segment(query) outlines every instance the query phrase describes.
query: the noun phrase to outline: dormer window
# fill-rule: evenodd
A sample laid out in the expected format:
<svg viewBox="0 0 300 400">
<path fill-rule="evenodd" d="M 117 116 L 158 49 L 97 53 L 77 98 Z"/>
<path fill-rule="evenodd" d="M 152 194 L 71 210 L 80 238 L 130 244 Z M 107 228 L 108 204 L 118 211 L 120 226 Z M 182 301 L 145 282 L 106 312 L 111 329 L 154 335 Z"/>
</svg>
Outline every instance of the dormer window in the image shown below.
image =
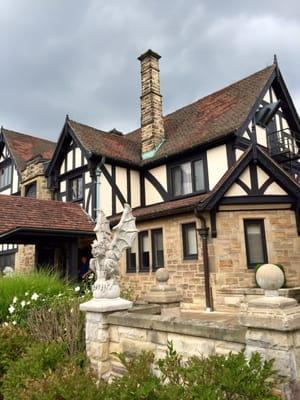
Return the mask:
<svg viewBox="0 0 300 400">
<path fill-rule="evenodd" d="M 175 197 L 186 195 L 191 193 L 195 193 L 204 192 L 205 190 L 204 168 L 203 157 L 195 160 L 190 161 L 170 166 L 170 182 L 172 195 Z"/>
<path fill-rule="evenodd" d="M 25 197 L 27 197 L 36 198 L 37 196 L 37 184 L 38 183 L 34 182 L 30 184 L 25 187 Z"/>
</svg>

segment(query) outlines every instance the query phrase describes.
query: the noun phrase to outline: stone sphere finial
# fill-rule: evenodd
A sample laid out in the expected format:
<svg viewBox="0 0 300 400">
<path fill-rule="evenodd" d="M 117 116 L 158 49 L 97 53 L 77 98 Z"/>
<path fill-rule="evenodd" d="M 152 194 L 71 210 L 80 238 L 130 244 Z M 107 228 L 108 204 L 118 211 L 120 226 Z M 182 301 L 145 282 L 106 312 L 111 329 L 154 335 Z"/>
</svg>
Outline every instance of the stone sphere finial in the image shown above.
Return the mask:
<svg viewBox="0 0 300 400">
<path fill-rule="evenodd" d="M 165 268 L 160 268 L 156 271 L 155 275 L 156 277 L 156 281 L 160 284 L 166 284 L 168 282 L 169 278 L 169 273 L 167 269 Z"/>
<path fill-rule="evenodd" d="M 257 270 L 256 275 L 256 280 L 258 284 L 265 292 L 265 296 L 279 296 L 278 290 L 283 286 L 285 280 L 283 271 L 277 266 L 273 264 L 264 264 Z"/>
</svg>

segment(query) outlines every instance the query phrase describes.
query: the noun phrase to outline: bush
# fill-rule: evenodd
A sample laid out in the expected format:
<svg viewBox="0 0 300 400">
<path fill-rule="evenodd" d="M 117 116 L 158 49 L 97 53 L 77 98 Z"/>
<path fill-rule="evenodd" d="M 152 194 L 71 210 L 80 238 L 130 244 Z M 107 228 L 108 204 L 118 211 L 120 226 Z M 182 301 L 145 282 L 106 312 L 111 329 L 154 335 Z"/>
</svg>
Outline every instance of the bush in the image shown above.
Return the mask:
<svg viewBox="0 0 300 400">
<path fill-rule="evenodd" d="M 55 370 L 59 364 L 64 362 L 66 358 L 66 353 L 64 344 L 51 343 L 53 344 L 45 343 L 38 343 L 31 346 L 23 356 L 10 364 L 4 378 L 2 388 L 3 395 L 5 400 L 14 400 L 19 399 L 22 392 L 30 387 L 32 381 L 42 379 L 45 374 Z"/>
<path fill-rule="evenodd" d="M 32 338 L 23 330 L 18 327 L 10 325 L 0 327 L 0 399 L 1 397 L 3 378 L 4 374 L 6 373 L 11 363 L 19 359 L 25 353 L 27 349 L 32 343 Z"/>
<path fill-rule="evenodd" d="M 41 341 L 61 343 L 65 343 L 68 353 L 73 354 L 85 350 L 84 323 L 84 315 L 79 308 L 82 298 L 66 297 L 58 297 L 56 296 L 46 305 L 42 307 L 33 309 L 29 312 L 26 324 L 29 332 L 32 336 Z"/>
<path fill-rule="evenodd" d="M 105 391 L 107 384 L 103 382 L 99 385 L 97 384 L 97 380 L 91 375 L 85 365 L 80 365 L 77 359 L 72 358 L 67 363 L 58 366 L 56 370 L 51 370 L 41 379 L 30 380 L 30 385 L 28 385 L 20 392 L 18 400 L 71 400 L 105 400 L 107 397 Z"/>
<path fill-rule="evenodd" d="M 24 298 L 26 292 L 31 294 L 38 293 L 45 296 L 57 294 L 64 291 L 66 288 L 66 283 L 61 280 L 57 274 L 44 271 L 39 271 L 26 274 L 15 274 L 11 276 L 3 278 L 0 278 L 0 291 L 1 295 L 0 300 L 0 324 L 5 321 L 8 314 L 8 309 L 14 298 L 19 299 L 20 297 Z"/>
</svg>

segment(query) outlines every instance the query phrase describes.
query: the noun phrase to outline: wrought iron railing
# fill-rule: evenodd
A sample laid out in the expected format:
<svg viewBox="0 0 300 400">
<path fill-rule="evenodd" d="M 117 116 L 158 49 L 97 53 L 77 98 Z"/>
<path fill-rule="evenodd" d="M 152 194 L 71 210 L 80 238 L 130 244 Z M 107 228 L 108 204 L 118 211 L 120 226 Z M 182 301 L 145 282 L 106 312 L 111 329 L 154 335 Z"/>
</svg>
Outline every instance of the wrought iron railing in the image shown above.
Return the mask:
<svg viewBox="0 0 300 400">
<path fill-rule="evenodd" d="M 280 161 L 291 160 L 295 160 L 300 158 L 300 140 L 296 139 L 296 134 L 288 128 L 289 129 L 285 129 L 273 132 L 268 135 L 268 145 L 271 156 L 280 160 Z"/>
</svg>

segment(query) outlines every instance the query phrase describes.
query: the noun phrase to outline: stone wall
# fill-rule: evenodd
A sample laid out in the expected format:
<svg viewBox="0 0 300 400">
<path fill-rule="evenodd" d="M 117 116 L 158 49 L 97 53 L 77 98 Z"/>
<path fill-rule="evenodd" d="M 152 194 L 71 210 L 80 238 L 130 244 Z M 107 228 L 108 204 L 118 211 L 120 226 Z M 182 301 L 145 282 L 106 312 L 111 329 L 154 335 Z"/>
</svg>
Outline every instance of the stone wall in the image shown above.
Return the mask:
<svg viewBox="0 0 300 400">
<path fill-rule="evenodd" d="M 241 298 L 234 293 L 235 288 L 256 288 L 254 271 L 247 268 L 247 263 L 243 219 L 248 218 L 263 218 L 265 222 L 266 239 L 269 259 L 270 263 L 280 263 L 284 265 L 286 273 L 288 286 L 293 287 L 300 286 L 299 266 L 300 262 L 300 238 L 297 233 L 296 221 L 294 211 L 287 209 L 280 209 L 276 210 L 224 211 L 217 213 L 217 238 L 209 238 L 208 243 L 212 290 L 215 308 L 219 310 L 229 310 L 233 307 L 240 305 Z M 198 236 L 198 260 L 184 260 L 181 231 L 181 224 L 189 222 L 195 222 L 199 223 L 193 213 L 191 213 L 137 224 L 139 231 L 158 228 L 163 228 L 165 266 L 170 273 L 169 283 L 175 286 L 183 297 L 182 307 L 200 311 L 204 309 L 204 281 L 201 242 Z M 155 281 L 154 273 L 126 273 L 126 259 L 124 255 L 121 265 L 122 279 L 134 286 L 138 297 L 142 298 Z M 207 214 L 207 223 L 210 227 L 210 220 Z M 230 294 L 230 289 L 234 290 Z"/>
<path fill-rule="evenodd" d="M 28 164 L 23 172 L 22 170 L 21 192 L 21 196 L 25 196 L 26 185 L 27 186 L 35 181 L 37 185 L 37 198 L 44 200 L 52 200 L 52 192 L 48 189 L 47 184 L 47 179 L 44 173 L 44 168 L 45 164 L 39 160 L 34 160 Z"/>
<path fill-rule="evenodd" d="M 35 245 L 18 245 L 18 251 L 16 252 L 15 259 L 15 271 L 18 272 L 30 272 L 34 269 L 35 263 Z"/>
<path fill-rule="evenodd" d="M 194 214 L 190 213 L 170 218 L 162 218 L 153 222 L 137 224 L 138 231 L 149 230 L 159 228 L 163 228 L 164 252 L 164 263 L 170 274 L 169 284 L 175 286 L 183 297 L 182 306 L 190 308 L 194 306 L 196 310 L 204 309 L 204 280 L 201 243 L 198 239 L 198 252 L 199 256 L 198 260 L 183 260 L 183 246 L 181 238 L 181 224 L 191 222 L 197 222 Z M 150 288 L 155 282 L 155 272 L 141 273 L 126 273 L 126 258 L 124 254 L 121 263 L 121 270 L 124 281 L 133 285 L 138 298 L 143 298 Z M 214 272 L 214 259 L 212 243 L 212 239 L 209 239 L 209 250 L 211 269 Z"/>
<path fill-rule="evenodd" d="M 36 182 L 36 189 L 37 187 L 36 196 L 37 199 L 48 200 L 52 199 L 52 195 L 51 191 L 47 188 L 47 180 L 44 174 L 44 162 L 40 161 L 39 159 L 35 159 L 28 163 L 24 171 L 22 171 L 21 189 L 21 196 L 25 196 L 27 186 L 35 182 Z M 35 266 L 36 262 L 36 252 L 35 245 L 19 245 L 15 260 L 15 270 L 18 272 L 29 272 L 33 270 Z"/>
</svg>

